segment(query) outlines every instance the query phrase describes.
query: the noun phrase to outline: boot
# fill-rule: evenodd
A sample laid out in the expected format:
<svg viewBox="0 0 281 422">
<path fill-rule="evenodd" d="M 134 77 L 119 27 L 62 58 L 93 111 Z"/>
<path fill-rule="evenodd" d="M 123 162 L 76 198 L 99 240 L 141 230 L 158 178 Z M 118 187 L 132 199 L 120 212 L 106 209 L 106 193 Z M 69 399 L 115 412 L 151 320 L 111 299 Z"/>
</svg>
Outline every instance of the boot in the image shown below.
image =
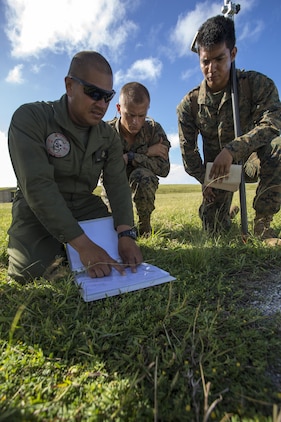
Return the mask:
<svg viewBox="0 0 281 422">
<path fill-rule="evenodd" d="M 139 216 L 139 234 L 142 236 L 148 237 L 151 235 L 152 227 L 151 229 L 150 219 L 150 215 L 146 216 Z"/>
<path fill-rule="evenodd" d="M 49 281 L 54 281 L 59 279 L 64 278 L 70 275 L 70 270 L 65 256 L 58 256 L 53 262 L 50 266 L 47 267 L 42 277 Z"/>
<path fill-rule="evenodd" d="M 254 222 L 254 235 L 264 240 L 274 238 L 278 239 L 277 238 L 277 236 L 275 232 L 270 226 L 271 220 L 272 222 L 273 216 L 271 215 L 266 215 L 268 216 L 262 215 L 256 215 Z"/>
</svg>

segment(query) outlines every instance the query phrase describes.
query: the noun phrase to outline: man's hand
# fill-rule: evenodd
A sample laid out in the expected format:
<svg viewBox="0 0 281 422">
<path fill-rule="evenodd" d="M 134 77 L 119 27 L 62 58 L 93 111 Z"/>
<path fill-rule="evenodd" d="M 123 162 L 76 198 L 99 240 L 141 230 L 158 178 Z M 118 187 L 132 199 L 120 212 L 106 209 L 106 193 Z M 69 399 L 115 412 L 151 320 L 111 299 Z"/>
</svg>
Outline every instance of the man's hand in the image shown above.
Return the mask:
<svg viewBox="0 0 281 422">
<path fill-rule="evenodd" d="M 202 193 L 205 200 L 210 203 L 215 201 L 215 196 L 216 196 L 213 189 L 211 187 L 207 187 L 204 185 L 202 185 Z"/>
<path fill-rule="evenodd" d="M 79 253 L 80 259 L 82 263 L 85 268 L 85 270 L 91 278 L 100 278 L 106 276 L 110 274 L 113 266 L 121 275 L 125 275 L 124 267 L 111 258 L 105 250 L 90 240 L 86 235 L 87 234 L 83 234 L 72 240 L 69 244 Z"/>
<path fill-rule="evenodd" d="M 143 259 L 142 254 L 139 247 L 132 238 L 126 236 L 122 236 L 118 241 L 118 251 L 123 263 L 126 267 L 131 267 L 131 272 L 136 272 L 137 270 L 137 266 L 143 262 Z"/>
<path fill-rule="evenodd" d="M 148 157 L 152 157 L 155 156 L 160 157 L 166 160 L 168 159 L 168 148 L 167 146 L 163 144 L 163 140 L 162 137 L 161 137 L 158 143 L 150 146 L 146 154 Z"/>
<path fill-rule="evenodd" d="M 223 148 L 223 150 L 218 154 L 213 163 L 210 173 L 209 177 L 212 179 L 222 180 L 224 177 L 228 177 L 230 171 L 230 167 L 233 161 L 233 158 L 230 152 L 225 148 Z"/>
</svg>

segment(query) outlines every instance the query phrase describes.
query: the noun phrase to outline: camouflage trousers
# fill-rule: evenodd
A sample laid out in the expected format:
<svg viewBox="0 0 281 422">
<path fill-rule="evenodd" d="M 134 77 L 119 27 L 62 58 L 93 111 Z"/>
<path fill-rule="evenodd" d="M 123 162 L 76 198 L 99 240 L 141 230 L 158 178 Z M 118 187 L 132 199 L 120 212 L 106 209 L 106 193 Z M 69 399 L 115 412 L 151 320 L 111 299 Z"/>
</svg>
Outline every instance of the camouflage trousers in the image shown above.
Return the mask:
<svg viewBox="0 0 281 422">
<path fill-rule="evenodd" d="M 266 216 L 275 214 L 280 210 L 281 198 L 281 136 L 275 138 L 268 144 L 261 148 L 256 152 L 250 155 L 244 165 L 245 183 L 252 183 L 259 181 L 253 203 L 253 207 L 256 211 L 256 215 Z M 229 212 L 233 196 L 232 192 L 214 189 L 216 195 L 214 203 L 208 203 L 204 198 L 199 210 L 199 214 L 204 228 L 213 231 L 229 230 L 231 224 Z M 208 157 L 205 157 L 205 161 L 208 162 Z"/>
<path fill-rule="evenodd" d="M 159 183 L 158 177 L 150 170 L 145 168 L 136 168 L 128 174 L 128 179 L 132 194 L 132 199 L 135 205 L 137 213 L 140 219 L 142 218 L 149 217 L 155 208 L 155 196 Z M 109 211 L 111 212 L 109 201 L 104 187 L 101 178 L 102 189 L 101 196 L 103 201 L 107 206 Z"/>
<path fill-rule="evenodd" d="M 155 208 L 155 196 L 159 183 L 158 177 L 150 170 L 145 168 L 135 168 L 129 175 L 129 183 L 132 193 L 132 199 L 134 203 L 139 217 L 149 217 Z"/>
</svg>

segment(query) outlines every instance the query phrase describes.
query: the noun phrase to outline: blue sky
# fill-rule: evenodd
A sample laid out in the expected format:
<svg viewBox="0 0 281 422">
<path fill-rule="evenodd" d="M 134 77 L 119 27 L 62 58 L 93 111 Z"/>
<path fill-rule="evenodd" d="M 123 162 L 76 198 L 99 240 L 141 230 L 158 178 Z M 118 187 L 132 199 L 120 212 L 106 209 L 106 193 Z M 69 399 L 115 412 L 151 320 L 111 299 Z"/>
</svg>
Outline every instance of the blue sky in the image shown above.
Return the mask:
<svg viewBox="0 0 281 422">
<path fill-rule="evenodd" d="M 7 133 L 11 117 L 16 108 L 23 103 L 41 100 L 56 100 L 64 93 L 64 77 L 67 72 L 71 58 L 77 51 L 89 49 L 97 50 L 107 58 L 113 68 L 114 76 L 114 87 L 118 95 L 112 100 L 104 120 L 115 117 L 119 90 L 124 83 L 135 80 L 147 86 L 151 95 L 151 105 L 148 114 L 161 124 L 169 137 L 172 147 L 170 152 L 171 170 L 168 178 L 161 178 L 160 183 L 197 183 L 184 172 L 178 142 L 176 107 L 186 93 L 201 82 L 202 78 L 197 55 L 190 51 L 190 44 L 198 28 L 207 18 L 221 13 L 224 2 L 181 0 L 168 1 L 152 0 L 52 0 L 45 2 L 38 0 L 0 0 L 0 45 L 1 55 L 0 78 L 0 165 L 1 171 L 0 186 L 15 186 L 15 179 L 8 155 L 7 142 Z M 274 80 L 280 93 L 281 89 L 280 54 L 280 32 L 281 10 L 279 1 L 249 0 L 236 1 L 241 5 L 241 10 L 235 17 L 238 53 L 236 60 L 236 67 L 260 71 Z"/>
</svg>

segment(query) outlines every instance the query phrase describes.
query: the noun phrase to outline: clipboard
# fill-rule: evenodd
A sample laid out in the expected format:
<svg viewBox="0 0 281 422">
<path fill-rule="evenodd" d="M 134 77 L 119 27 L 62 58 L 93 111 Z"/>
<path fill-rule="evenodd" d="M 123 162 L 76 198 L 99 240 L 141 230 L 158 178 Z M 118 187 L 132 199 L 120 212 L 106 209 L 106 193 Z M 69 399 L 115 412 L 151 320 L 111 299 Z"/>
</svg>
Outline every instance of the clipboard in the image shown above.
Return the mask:
<svg viewBox="0 0 281 422">
<path fill-rule="evenodd" d="M 85 302 L 94 301 L 100 299 L 150 287 L 175 280 L 168 272 L 154 265 L 145 262 L 139 265 L 136 273 L 132 273 L 130 268 L 125 268 L 126 274 L 123 276 L 113 267 L 110 275 L 100 278 L 91 278 L 83 268 L 78 252 L 67 243 L 66 250 L 70 267 L 74 275 L 74 280 L 79 288 L 79 292 Z M 117 261 L 120 260 L 118 252 L 118 236 L 115 230 L 112 217 L 106 217 L 79 222 L 79 224 L 90 239 L 107 251 L 110 256 Z"/>
</svg>

